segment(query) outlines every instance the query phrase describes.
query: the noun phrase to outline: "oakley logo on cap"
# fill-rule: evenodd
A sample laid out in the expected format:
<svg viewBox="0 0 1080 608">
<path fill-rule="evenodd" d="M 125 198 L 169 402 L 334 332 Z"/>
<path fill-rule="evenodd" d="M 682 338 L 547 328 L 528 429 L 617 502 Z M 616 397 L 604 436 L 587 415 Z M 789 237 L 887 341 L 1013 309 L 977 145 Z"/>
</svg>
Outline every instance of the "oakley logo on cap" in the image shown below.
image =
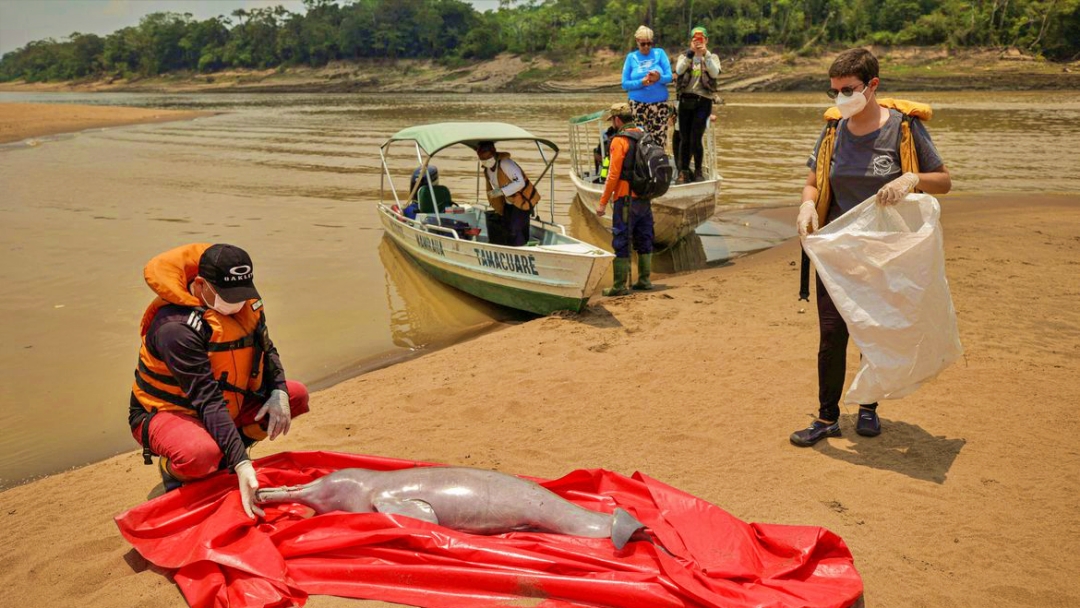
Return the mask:
<svg viewBox="0 0 1080 608">
<path fill-rule="evenodd" d="M 229 275 L 221 277 L 221 281 L 228 283 L 229 282 L 234 282 L 249 281 L 253 278 L 252 267 L 249 265 L 241 265 L 229 268 Z"/>
</svg>

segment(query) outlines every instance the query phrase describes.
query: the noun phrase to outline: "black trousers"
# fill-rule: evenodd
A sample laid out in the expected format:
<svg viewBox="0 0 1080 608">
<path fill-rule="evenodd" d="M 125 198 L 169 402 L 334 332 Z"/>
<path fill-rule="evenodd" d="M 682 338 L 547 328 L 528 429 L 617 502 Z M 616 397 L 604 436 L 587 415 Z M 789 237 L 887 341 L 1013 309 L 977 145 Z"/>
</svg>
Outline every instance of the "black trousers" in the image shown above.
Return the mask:
<svg viewBox="0 0 1080 608">
<path fill-rule="evenodd" d="M 694 174 L 700 174 L 704 155 L 703 136 L 708 126 L 712 110 L 712 100 L 695 94 L 685 94 L 679 97 L 678 115 L 680 140 L 679 145 L 680 150 L 677 155 L 680 171 L 690 171 L 691 156 L 694 162 Z"/>
<path fill-rule="evenodd" d="M 527 244 L 530 234 L 530 221 L 531 213 L 520 209 L 507 202 L 504 207 L 502 219 L 503 223 L 503 229 L 506 240 L 505 245 L 514 246 L 523 246 Z"/>
<path fill-rule="evenodd" d="M 846 353 L 849 336 L 848 328 L 822 282 L 820 277 L 816 277 L 816 297 L 819 321 L 820 337 L 818 356 L 819 404 L 819 416 L 822 420 L 835 421 L 839 418 L 839 404 L 843 391 L 846 373 Z M 875 410 L 877 403 L 860 406 Z"/>
</svg>

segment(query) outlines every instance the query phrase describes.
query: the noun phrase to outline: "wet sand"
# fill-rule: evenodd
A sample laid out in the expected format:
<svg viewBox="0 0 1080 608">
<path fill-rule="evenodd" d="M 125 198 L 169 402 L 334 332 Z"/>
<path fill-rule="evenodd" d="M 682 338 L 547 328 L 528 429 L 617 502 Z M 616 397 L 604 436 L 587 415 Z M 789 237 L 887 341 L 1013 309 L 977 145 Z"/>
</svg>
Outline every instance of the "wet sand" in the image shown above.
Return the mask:
<svg viewBox="0 0 1080 608">
<path fill-rule="evenodd" d="M 1080 196 L 969 195 L 943 199 L 947 269 L 967 356 L 909 398 L 881 405 L 884 434 L 874 439 L 855 435 L 852 408 L 843 409 L 842 435 L 805 450 L 789 445 L 787 434 L 811 421 L 816 409 L 816 315 L 813 305 L 797 302 L 797 242 L 701 272 L 658 278 L 659 290 L 616 300 L 601 299 L 581 315 L 542 318 L 358 377 L 312 395 L 312 413 L 296 421 L 288 438 L 256 447 L 255 457 L 286 450 L 335 450 L 466 465 L 553 478 L 578 468 L 601 467 L 627 474 L 639 471 L 715 503 L 746 521 L 827 526 L 849 543 L 865 582 L 868 607 L 1044 607 L 1080 605 L 1080 522 L 1080 455 L 1073 443 L 1080 426 L 1075 410 L 1080 387 Z M 134 451 L 0 493 L 6 541 L 0 549 L 0 584 L 10 605 L 177 606 L 184 600 L 166 574 L 149 567 L 119 536 L 111 517 L 154 494 L 158 476 Z M 311 607 L 386 605 L 318 596 L 309 601 Z M 852 346 L 848 367 L 853 373 L 858 359 Z"/>
<path fill-rule="evenodd" d="M 0 144 L 20 141 L 29 138 L 76 132 L 88 129 L 125 125 L 163 122 L 192 119 L 213 114 L 209 112 L 202 112 L 107 106 L 56 104 L 0 103 Z"/>
</svg>

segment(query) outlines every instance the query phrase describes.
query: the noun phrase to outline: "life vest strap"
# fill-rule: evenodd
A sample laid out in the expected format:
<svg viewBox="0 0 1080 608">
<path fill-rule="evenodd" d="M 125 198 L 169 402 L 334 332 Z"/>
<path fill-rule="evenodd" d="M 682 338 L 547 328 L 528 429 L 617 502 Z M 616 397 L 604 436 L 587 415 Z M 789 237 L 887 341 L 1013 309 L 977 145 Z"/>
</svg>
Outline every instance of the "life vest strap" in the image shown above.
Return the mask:
<svg viewBox="0 0 1080 608">
<path fill-rule="evenodd" d="M 257 399 L 265 401 L 266 396 L 258 392 L 237 386 L 228 382 L 228 372 L 223 372 L 221 376 L 217 381 L 220 389 L 224 392 L 225 391 L 234 392 L 253 399 Z"/>
<path fill-rule="evenodd" d="M 265 322 L 265 315 L 261 314 L 255 330 L 256 337 L 252 359 L 252 370 L 250 375 L 251 379 L 258 378 L 263 364 L 263 358 L 268 357 L 268 353 L 273 349 L 273 345 L 270 339 L 267 326 Z"/>
<path fill-rule="evenodd" d="M 227 342 L 210 342 L 208 345 L 208 352 L 219 352 L 243 349 L 244 348 L 249 348 L 255 345 L 255 334 L 249 334 L 239 339 Z"/>
<path fill-rule="evenodd" d="M 152 396 L 177 406 L 194 411 L 194 408 L 188 398 L 170 393 L 154 386 L 147 382 L 137 370 L 135 373 L 135 381 L 138 388 L 144 392 Z"/>
<path fill-rule="evenodd" d="M 170 375 L 158 373 L 151 370 L 147 367 L 141 358 L 138 360 L 138 371 L 145 375 L 160 383 L 172 386 L 179 386 L 179 382 L 175 378 Z"/>
<path fill-rule="evenodd" d="M 151 420 L 158 412 L 157 408 L 153 408 L 143 416 L 141 432 L 142 454 L 144 461 L 144 465 L 152 465 L 152 456 L 155 455 L 152 450 L 150 445 L 149 430 Z"/>
</svg>

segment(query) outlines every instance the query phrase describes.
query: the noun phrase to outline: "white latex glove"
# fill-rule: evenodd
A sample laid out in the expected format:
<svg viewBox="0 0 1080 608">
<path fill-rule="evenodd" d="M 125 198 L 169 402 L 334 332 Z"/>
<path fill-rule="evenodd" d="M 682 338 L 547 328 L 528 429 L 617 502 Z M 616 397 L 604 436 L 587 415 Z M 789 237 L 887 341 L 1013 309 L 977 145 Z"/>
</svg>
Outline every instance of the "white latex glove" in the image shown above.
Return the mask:
<svg viewBox="0 0 1080 608">
<path fill-rule="evenodd" d="M 501 188 L 496 188 L 488 192 L 488 198 L 498 198 L 504 196 L 503 192 Z"/>
<path fill-rule="evenodd" d="M 606 210 L 606 204 L 601 203 L 596 209 L 595 211 L 597 216 L 602 218 L 605 214 Z"/>
<path fill-rule="evenodd" d="M 819 217 L 816 208 L 816 202 L 812 200 L 806 200 L 801 204 L 796 224 L 800 235 L 805 237 L 811 232 L 816 231 L 819 227 Z"/>
<path fill-rule="evenodd" d="M 259 487 L 254 468 L 250 460 L 244 460 L 235 466 L 242 503 L 245 513 L 249 518 L 254 519 L 256 515 L 263 518 L 265 515 L 263 510 L 255 504 L 254 500 L 256 492 Z"/>
<path fill-rule="evenodd" d="M 291 412 L 289 404 L 289 396 L 287 392 L 276 388 L 271 393 L 269 398 L 255 416 L 254 421 L 260 421 L 268 412 L 270 417 L 267 430 L 269 440 L 273 440 L 280 435 L 286 435 L 291 427 Z"/>
<path fill-rule="evenodd" d="M 913 172 L 908 172 L 893 180 L 888 183 L 879 190 L 876 195 L 876 202 L 881 205 L 894 205 L 898 203 L 919 184 L 919 176 Z"/>
</svg>

